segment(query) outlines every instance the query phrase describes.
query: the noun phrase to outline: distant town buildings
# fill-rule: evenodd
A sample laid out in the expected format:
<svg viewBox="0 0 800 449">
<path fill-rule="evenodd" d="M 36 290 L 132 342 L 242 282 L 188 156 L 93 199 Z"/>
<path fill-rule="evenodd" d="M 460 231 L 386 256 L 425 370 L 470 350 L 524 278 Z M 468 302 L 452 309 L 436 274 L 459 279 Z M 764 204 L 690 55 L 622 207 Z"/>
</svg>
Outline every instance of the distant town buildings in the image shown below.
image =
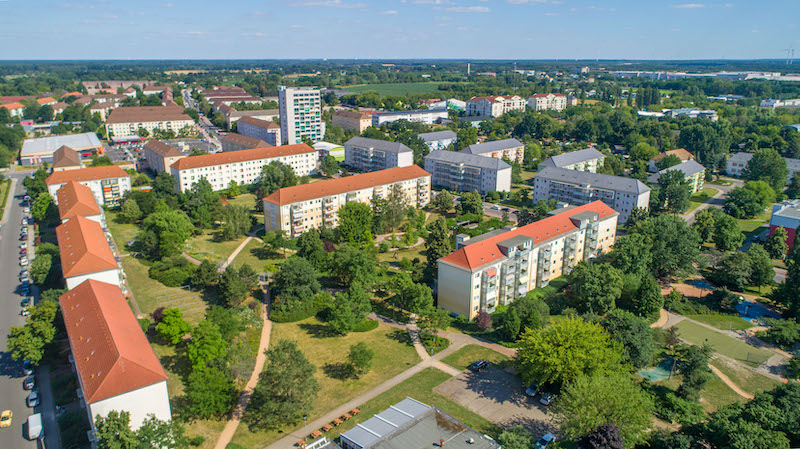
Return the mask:
<svg viewBox="0 0 800 449">
<path fill-rule="evenodd" d="M 467 101 L 466 108 L 466 114 L 470 116 L 485 116 L 498 117 L 509 111 L 518 110 L 524 110 L 526 107 L 526 100 L 518 95 L 502 95 L 496 96 L 473 97 Z"/>
<path fill-rule="evenodd" d="M 564 94 L 558 93 L 538 93 L 540 94 L 535 94 L 528 98 L 527 103 L 529 108 L 535 111 L 550 110 L 563 111 L 567 105 L 567 98 Z"/>
<path fill-rule="evenodd" d="M 513 138 L 494 141 L 471 145 L 460 151 L 464 153 L 502 159 L 506 158 L 513 162 L 517 162 L 522 163 L 524 158 L 524 144 Z"/>
<path fill-rule="evenodd" d="M 742 152 L 732 153 L 728 158 L 726 162 L 726 174 L 735 177 L 742 177 L 744 174 L 744 170 L 753 157 L 754 153 Z M 788 171 L 787 179 L 787 183 L 791 182 L 794 173 L 800 171 L 800 159 L 790 158 L 783 158 L 786 162 Z"/>
<path fill-rule="evenodd" d="M 599 168 L 602 168 L 606 155 L 592 147 L 586 149 L 569 152 L 554 156 L 543 161 L 538 164 L 539 169 L 547 167 L 552 167 L 596 173 Z"/>
<path fill-rule="evenodd" d="M 112 165 L 53 172 L 45 181 L 50 195 L 57 201 L 56 193 L 64 184 L 73 181 L 90 188 L 98 205 L 118 205 L 125 193 L 131 190 L 131 176 L 117 165 Z"/>
<path fill-rule="evenodd" d="M 583 205 L 599 199 L 619 213 L 619 223 L 625 223 L 634 208 L 648 209 L 651 189 L 640 181 L 635 179 L 552 167 L 546 167 L 538 172 L 534 180 L 534 187 L 533 202 L 553 199 L 574 205 Z"/>
<path fill-rule="evenodd" d="M 227 128 L 228 130 L 232 130 L 234 125 L 243 117 L 250 117 L 261 120 L 272 121 L 279 118 L 279 109 L 256 110 L 238 111 L 232 107 L 224 105 L 220 105 L 218 108 L 219 112 L 225 117 Z"/>
<path fill-rule="evenodd" d="M 331 228 L 338 226 L 338 210 L 347 203 L 354 201 L 370 204 L 374 195 L 385 199 L 396 188 L 401 193 L 408 207 L 421 208 L 430 202 L 430 174 L 415 165 L 405 166 L 290 187 L 282 188 L 263 199 L 264 205 L 264 222 L 266 231 L 279 230 L 285 231 L 290 237 L 295 237 L 306 231 L 324 226 Z"/>
<path fill-rule="evenodd" d="M 126 138 L 139 136 L 140 129 L 145 129 L 150 136 L 157 130 L 178 132 L 186 126 L 193 127 L 195 123 L 191 117 L 183 113 L 183 108 L 175 106 L 159 106 L 155 107 L 123 107 L 112 110 L 105 124 L 107 135 L 117 138 Z"/>
<path fill-rule="evenodd" d="M 322 119 L 320 90 L 310 87 L 300 87 L 296 88 L 280 86 L 278 90 L 281 128 L 281 137 L 284 143 L 295 144 L 307 139 L 314 143 L 323 139 L 325 134 L 325 124 Z"/>
<path fill-rule="evenodd" d="M 246 116 L 240 118 L 237 123 L 237 132 L 242 135 L 259 139 L 264 141 L 274 146 L 278 146 L 282 144 L 281 130 L 279 126 L 273 122 Z"/>
<path fill-rule="evenodd" d="M 390 123 L 399 120 L 406 120 L 412 122 L 417 122 L 427 124 L 433 124 L 442 119 L 448 119 L 448 109 L 422 109 L 420 110 L 411 110 L 397 111 L 377 112 L 372 114 L 372 126 L 379 127 L 385 123 Z"/>
<path fill-rule="evenodd" d="M 352 110 L 340 110 L 335 112 L 333 116 L 332 125 L 339 127 L 345 130 L 350 130 L 360 134 L 364 132 L 369 126 L 372 126 L 372 115 L 370 114 Z"/>
<path fill-rule="evenodd" d="M 457 137 L 456 133 L 450 130 L 445 131 L 441 131 L 419 134 L 418 137 L 423 140 L 428 148 L 432 151 L 444 149 L 456 143 Z"/>
<path fill-rule="evenodd" d="M 682 108 L 680 109 L 666 109 L 662 111 L 665 116 L 674 118 L 687 117 L 695 119 L 696 118 L 705 118 L 714 121 L 718 121 L 718 113 L 714 110 L 701 110 L 698 108 Z"/>
<path fill-rule="evenodd" d="M 277 147 L 260 148 L 184 157 L 170 166 L 170 173 L 178 180 L 177 188 L 182 192 L 186 192 L 201 179 L 206 179 L 215 191 L 228 188 L 233 180 L 239 185 L 251 184 L 259 178 L 263 167 L 274 161 L 283 163 L 292 168 L 296 176 L 301 177 L 316 173 L 317 152 L 305 143 L 285 145 Z"/>
<path fill-rule="evenodd" d="M 83 134 L 61 135 L 44 137 L 32 139 L 26 139 L 23 144 L 20 154 L 21 165 L 25 166 L 32 165 L 40 165 L 43 163 L 53 164 L 54 160 L 54 153 L 63 146 L 67 146 L 80 153 L 103 154 L 103 146 L 95 133 L 81 133 Z"/>
<path fill-rule="evenodd" d="M 412 165 L 414 160 L 413 150 L 401 143 L 361 137 L 354 137 L 345 142 L 345 164 L 366 172 L 381 170 L 397 167 L 406 167 Z"/>
<path fill-rule="evenodd" d="M 789 99 L 785 100 L 773 99 L 766 99 L 760 102 L 760 107 L 765 108 L 790 107 L 800 107 L 800 99 Z"/>
<path fill-rule="evenodd" d="M 147 167 L 157 175 L 163 172 L 170 172 L 169 167 L 178 160 L 187 156 L 181 150 L 158 140 L 150 140 L 143 146 L 143 153 Z"/>
<path fill-rule="evenodd" d="M 456 237 L 456 251 L 438 260 L 438 306 L 472 320 L 481 311 L 491 313 L 499 306 L 509 304 L 532 289 L 546 286 L 553 279 L 570 272 L 579 261 L 591 259 L 609 250 L 615 241 L 618 213 L 600 200 L 576 207 L 567 207 L 546 218 L 519 228 L 508 227 L 473 238 L 463 234 Z"/>
<path fill-rule="evenodd" d="M 648 181 L 652 184 L 658 183 L 660 177 L 664 174 L 671 171 L 679 171 L 683 173 L 685 181 L 690 188 L 691 195 L 703 189 L 705 178 L 705 167 L 692 159 L 664 169 L 648 177 Z"/>
<path fill-rule="evenodd" d="M 507 192 L 511 189 L 511 166 L 500 159 L 444 150 L 435 150 L 425 157 L 425 170 L 431 174 L 431 184 L 443 187 L 449 190 L 460 192 L 467 192 L 477 190 L 480 194 L 485 195 L 490 191 Z"/>
</svg>

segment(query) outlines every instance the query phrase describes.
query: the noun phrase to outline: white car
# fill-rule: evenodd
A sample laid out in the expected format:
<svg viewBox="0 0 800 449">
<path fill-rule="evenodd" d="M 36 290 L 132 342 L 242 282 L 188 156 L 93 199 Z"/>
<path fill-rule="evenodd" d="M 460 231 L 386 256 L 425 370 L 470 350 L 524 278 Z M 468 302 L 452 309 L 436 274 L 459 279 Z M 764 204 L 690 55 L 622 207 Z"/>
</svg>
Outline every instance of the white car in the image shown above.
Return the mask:
<svg viewBox="0 0 800 449">
<path fill-rule="evenodd" d="M 30 209 L 29 207 L 25 207 L 24 209 L 24 213 L 30 213 Z"/>
<path fill-rule="evenodd" d="M 20 243 L 19 247 L 21 248 L 19 249 L 26 249 L 28 245 L 27 242 L 24 242 Z"/>
<path fill-rule="evenodd" d="M 38 406 L 40 401 L 39 396 L 37 391 L 32 391 L 28 396 L 26 400 L 28 408 L 29 407 L 34 407 Z"/>
<path fill-rule="evenodd" d="M 22 266 L 26 266 L 28 265 L 28 261 L 27 258 L 23 257 L 24 258 L 20 258 L 19 265 Z"/>
</svg>

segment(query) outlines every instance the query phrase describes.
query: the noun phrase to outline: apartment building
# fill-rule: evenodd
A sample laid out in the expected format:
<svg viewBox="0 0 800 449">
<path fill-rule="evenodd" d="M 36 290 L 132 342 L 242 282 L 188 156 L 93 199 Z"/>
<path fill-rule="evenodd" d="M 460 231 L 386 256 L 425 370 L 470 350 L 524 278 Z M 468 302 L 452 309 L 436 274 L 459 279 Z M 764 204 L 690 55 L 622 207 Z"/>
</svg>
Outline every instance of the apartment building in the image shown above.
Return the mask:
<svg viewBox="0 0 800 449">
<path fill-rule="evenodd" d="M 308 87 L 300 87 L 296 88 L 280 86 L 278 90 L 280 118 L 281 124 L 281 136 L 284 143 L 293 144 L 299 143 L 306 139 L 316 142 L 322 140 L 325 134 L 325 124 L 322 119 L 321 108 L 321 99 L 319 89 Z"/>
<path fill-rule="evenodd" d="M 619 223 L 625 223 L 634 208 L 649 209 L 650 188 L 640 181 L 635 179 L 552 167 L 546 167 L 538 172 L 534 180 L 534 189 L 533 200 L 534 204 L 540 200 L 548 200 L 552 199 L 574 205 L 583 205 L 598 200 L 602 201 L 619 213 Z"/>
<path fill-rule="evenodd" d="M 104 228 L 106 227 L 105 218 L 103 210 L 98 206 L 91 189 L 76 182 L 71 181 L 60 188 L 57 192 L 57 202 L 60 220 L 63 224 L 70 220 L 79 216 L 97 222 Z"/>
<path fill-rule="evenodd" d="M 404 167 L 412 165 L 414 157 L 413 150 L 401 143 L 361 137 L 354 137 L 345 142 L 345 164 L 366 172 L 381 170 L 396 167 Z"/>
<path fill-rule="evenodd" d="M 731 155 L 726 162 L 726 174 L 729 176 L 742 177 L 745 169 L 752 158 L 754 154 L 745 152 L 739 152 Z M 794 173 L 800 171 L 800 159 L 790 158 L 783 158 L 786 162 L 788 171 L 787 178 L 787 183 L 790 183 Z"/>
<path fill-rule="evenodd" d="M 359 134 L 363 133 L 369 126 L 372 126 L 372 115 L 370 114 L 352 110 L 342 110 L 334 112 L 332 124 L 343 129 L 357 132 Z"/>
<path fill-rule="evenodd" d="M 22 117 L 24 112 L 25 106 L 24 104 L 17 102 L 8 102 L 10 103 L 0 104 L 0 108 L 4 108 L 8 110 L 10 117 Z"/>
<path fill-rule="evenodd" d="M 282 144 L 281 129 L 278 125 L 271 121 L 262 120 L 246 116 L 240 118 L 237 122 L 237 133 L 246 136 L 262 140 L 273 146 L 278 146 Z"/>
<path fill-rule="evenodd" d="M 53 172 L 45 181 L 50 195 L 57 201 L 56 192 L 66 183 L 73 181 L 90 188 L 98 204 L 110 206 L 118 205 L 125 193 L 131 190 L 131 176 L 117 165 L 92 167 L 65 171 Z"/>
<path fill-rule="evenodd" d="M 431 174 L 431 181 L 433 185 L 440 186 L 453 191 L 468 192 L 477 190 L 482 196 L 491 191 L 506 192 L 510 191 L 512 167 L 500 159 L 443 150 L 435 150 L 425 157 L 425 170 Z"/>
<path fill-rule="evenodd" d="M 246 136 L 236 133 L 231 132 L 219 138 L 222 145 L 222 151 L 225 152 L 245 150 L 271 147 L 272 145 L 260 139 Z"/>
<path fill-rule="evenodd" d="M 85 281 L 91 279 L 119 286 L 122 278 L 122 270 L 116 260 L 100 223 L 81 216 L 75 216 L 56 228 L 56 233 L 61 261 L 62 273 L 68 290 L 73 289 Z"/>
<path fill-rule="evenodd" d="M 653 172 L 658 172 L 659 170 L 657 166 L 658 162 L 671 155 L 677 157 L 681 162 L 685 162 L 691 160 L 695 160 L 695 156 L 688 151 L 682 148 L 672 150 L 657 154 L 657 155 L 650 159 L 648 166 L 648 171 Z"/>
<path fill-rule="evenodd" d="M 469 116 L 485 116 L 498 117 L 509 111 L 516 110 L 523 110 L 527 107 L 525 99 L 517 95 L 501 95 L 495 96 L 473 97 L 466 102 L 466 114 Z"/>
<path fill-rule="evenodd" d="M 482 311 L 492 313 L 497 306 L 509 304 L 532 289 L 546 286 L 553 279 L 571 272 L 578 262 L 588 260 L 608 251 L 615 241 L 618 213 L 600 200 L 576 207 L 567 207 L 542 220 L 517 228 L 504 229 L 473 238 L 463 235 L 457 236 L 457 249 L 452 253 L 438 260 L 437 290 L 439 307 L 471 319 Z"/>
<path fill-rule="evenodd" d="M 419 134 L 418 137 L 423 140 L 430 151 L 442 150 L 452 145 L 454 145 L 457 139 L 457 134 L 449 129 L 445 131 L 441 131 Z"/>
<path fill-rule="evenodd" d="M 78 169 L 82 168 L 82 163 L 81 158 L 77 151 L 63 144 L 59 149 L 54 152 L 52 158 L 52 171 L 54 172 L 68 170 Z"/>
<path fill-rule="evenodd" d="M 136 137 L 140 129 L 144 129 L 151 135 L 157 130 L 178 132 L 186 126 L 193 127 L 195 123 L 191 117 L 183 113 L 183 108 L 176 106 L 159 106 L 155 107 L 122 107 L 112 110 L 105 124 L 107 135 L 117 138 Z"/>
<path fill-rule="evenodd" d="M 683 173 L 685 181 L 690 188 L 691 193 L 693 194 L 703 189 L 705 177 L 705 167 L 693 160 L 689 160 L 673 166 L 672 166 L 660 171 L 659 172 L 648 177 L 648 181 L 652 184 L 658 183 L 660 177 L 664 174 L 671 171 L 679 171 Z"/>
<path fill-rule="evenodd" d="M 131 429 L 137 430 L 149 415 L 154 415 L 158 420 L 171 421 L 171 415 L 166 374 L 118 285 L 88 280 L 61 296 L 59 300 L 71 351 L 70 361 L 77 374 L 78 382 L 78 395 L 90 423 L 89 440 L 94 445 L 97 439 L 95 435 L 95 421 L 98 417 L 105 417 L 112 411 L 129 413 Z"/>
<path fill-rule="evenodd" d="M 228 106 L 219 106 L 219 109 L 225 117 L 227 125 L 227 129 L 232 130 L 234 124 L 238 123 L 238 120 L 244 117 L 249 117 L 261 120 L 270 121 L 274 121 L 275 119 L 279 119 L 280 114 L 278 109 L 255 110 L 243 111 L 238 111 Z"/>
<path fill-rule="evenodd" d="M 606 156 L 602 153 L 594 148 L 591 147 L 586 149 L 560 154 L 547 159 L 538 164 L 539 169 L 548 167 L 552 167 L 596 173 L 599 168 L 602 168 Z"/>
<path fill-rule="evenodd" d="M 471 145 L 460 151 L 464 153 L 502 159 L 507 157 L 510 161 L 522 163 L 524 158 L 524 144 L 515 138 L 507 139 L 476 144 Z"/>
<path fill-rule="evenodd" d="M 330 228 L 338 226 L 338 210 L 346 203 L 354 201 L 370 204 L 374 194 L 385 199 L 396 187 L 402 193 L 408 207 L 420 208 L 428 204 L 430 200 L 431 175 L 416 165 L 371 172 L 280 189 L 263 199 L 265 231 L 282 230 L 292 237 L 296 237 L 306 231 L 324 226 Z"/>
<path fill-rule="evenodd" d="M 148 168 L 153 171 L 156 175 L 162 172 L 169 172 L 169 167 L 178 160 L 187 156 L 182 151 L 164 142 L 156 140 L 150 140 L 143 146 L 143 154 Z"/>
<path fill-rule="evenodd" d="M 316 173 L 317 154 L 315 150 L 304 143 L 275 147 L 259 148 L 186 157 L 179 160 L 170 166 L 170 172 L 178 180 L 177 187 L 182 193 L 188 191 L 195 183 L 204 178 L 212 185 L 213 190 L 222 190 L 228 188 L 231 182 L 235 181 L 240 185 L 253 183 L 259 179 L 263 166 L 275 161 L 283 163 L 291 167 L 298 178 Z"/>
<path fill-rule="evenodd" d="M 406 120 L 410 122 L 418 122 L 430 125 L 436 123 L 440 120 L 448 118 L 448 112 L 445 107 L 440 109 L 433 109 L 413 110 L 399 111 L 377 112 L 372 115 L 372 126 L 379 127 L 385 123 L 389 123 L 400 120 Z"/>
<path fill-rule="evenodd" d="M 550 110 L 563 111 L 567 105 L 567 98 L 564 94 L 558 93 L 538 93 L 540 94 L 535 94 L 528 98 L 527 103 L 529 108 L 535 111 Z"/>
</svg>

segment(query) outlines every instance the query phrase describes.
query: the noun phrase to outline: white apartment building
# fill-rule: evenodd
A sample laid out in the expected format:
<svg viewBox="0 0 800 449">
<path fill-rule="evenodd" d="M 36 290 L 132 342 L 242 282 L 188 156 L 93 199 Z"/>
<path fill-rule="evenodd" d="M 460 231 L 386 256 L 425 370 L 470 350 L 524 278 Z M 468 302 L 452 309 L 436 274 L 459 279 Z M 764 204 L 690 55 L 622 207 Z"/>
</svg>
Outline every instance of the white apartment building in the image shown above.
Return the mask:
<svg viewBox="0 0 800 449">
<path fill-rule="evenodd" d="M 452 145 L 454 145 L 457 140 L 457 134 L 449 129 L 445 131 L 441 131 L 419 134 L 418 137 L 423 140 L 430 151 L 442 150 Z"/>
<path fill-rule="evenodd" d="M 125 193 L 131 190 L 131 176 L 117 165 L 92 167 L 71 170 L 54 172 L 45 180 L 49 193 L 56 203 L 58 201 L 56 193 L 64 184 L 73 181 L 90 188 L 98 205 L 118 205 Z"/>
<path fill-rule="evenodd" d="M 425 157 L 425 170 L 431 174 L 431 181 L 433 185 L 440 186 L 452 191 L 465 192 L 477 191 L 482 195 L 486 195 L 489 191 L 510 192 L 512 167 L 500 159 L 443 150 L 435 150 Z"/>
<path fill-rule="evenodd" d="M 632 178 L 626 178 L 609 175 L 551 167 L 546 167 L 538 172 L 534 180 L 534 187 L 533 200 L 534 204 L 540 200 L 548 200 L 552 199 L 574 205 L 583 205 L 598 200 L 602 201 L 619 213 L 619 223 L 625 223 L 634 208 L 648 209 L 651 189 L 640 181 Z"/>
<path fill-rule="evenodd" d="M 381 170 L 396 167 L 405 167 L 413 164 L 413 150 L 401 143 L 361 137 L 354 137 L 345 142 L 345 164 L 366 172 Z"/>
<path fill-rule="evenodd" d="M 493 141 L 471 145 L 460 151 L 464 153 L 502 159 L 507 158 L 511 161 L 522 163 L 524 158 L 524 144 L 515 138 Z"/>
<path fill-rule="evenodd" d="M 151 140 L 143 146 L 145 160 L 149 169 L 153 171 L 156 175 L 162 172 L 169 172 L 169 167 L 178 160 L 187 156 L 182 151 L 163 142 L 156 140 Z"/>
<path fill-rule="evenodd" d="M 305 137 L 313 142 L 317 142 L 323 139 L 325 134 L 325 123 L 322 119 L 320 90 L 310 87 L 300 87 L 296 88 L 280 86 L 278 92 L 281 129 L 281 137 L 284 143 L 292 144 L 301 143 Z"/>
<path fill-rule="evenodd" d="M 744 170 L 754 155 L 754 153 L 740 152 L 731 155 L 726 162 L 726 174 L 729 176 L 742 177 Z M 787 183 L 790 183 L 794 173 L 800 171 L 800 159 L 788 158 L 783 158 L 786 162 L 788 171 L 787 178 Z"/>
<path fill-rule="evenodd" d="M 529 108 L 535 111 L 550 110 L 563 111 L 567 105 L 567 98 L 564 94 L 558 93 L 542 93 L 538 94 L 535 94 L 528 98 L 527 103 Z"/>
<path fill-rule="evenodd" d="M 280 146 L 283 142 L 281 136 L 281 127 L 271 121 L 262 120 L 246 116 L 240 118 L 237 122 L 237 133 L 246 136 L 262 140 L 274 146 Z"/>
<path fill-rule="evenodd" d="M 156 107 L 122 107 L 115 109 L 109 114 L 105 127 L 108 136 L 119 138 L 138 136 L 139 129 L 146 129 L 151 136 L 157 130 L 166 131 L 170 130 L 177 133 L 186 126 L 194 127 L 194 122 L 191 117 L 183 113 L 183 108 L 176 106 L 160 106 Z"/>
<path fill-rule="evenodd" d="M 105 218 L 103 210 L 98 206 L 91 189 L 76 182 L 71 181 L 60 188 L 56 193 L 59 216 L 62 224 L 73 218 L 80 216 L 99 223 L 104 228 L 106 227 Z"/>
<path fill-rule="evenodd" d="M 265 231 L 282 230 L 292 237 L 296 237 L 306 231 L 324 226 L 330 228 L 337 227 L 339 208 L 352 201 L 370 204 L 374 194 L 385 199 L 393 189 L 399 188 L 408 207 L 421 208 L 430 202 L 430 174 L 415 165 L 400 167 L 279 189 L 263 199 Z"/>
<path fill-rule="evenodd" d="M 596 173 L 599 168 L 602 168 L 606 156 L 594 148 L 591 147 L 586 149 L 560 154 L 547 159 L 538 164 L 539 169 L 547 167 L 552 167 Z"/>
<path fill-rule="evenodd" d="M 119 286 L 122 278 L 122 271 L 115 258 L 101 225 L 97 222 L 81 216 L 75 216 L 56 228 L 57 241 L 61 260 L 62 272 L 68 290 L 72 289 L 89 279 Z"/>
<path fill-rule="evenodd" d="M 59 300 L 71 351 L 70 361 L 77 374 L 79 388 L 78 395 L 88 416 L 91 427 L 89 438 L 92 444 L 96 443 L 95 420 L 98 416 L 105 417 L 112 411 L 129 412 L 131 428 L 136 431 L 150 414 L 160 420 L 171 421 L 171 415 L 166 374 L 119 287 L 111 284 L 91 280 L 85 282 L 61 296 Z"/>
<path fill-rule="evenodd" d="M 508 305 L 532 289 L 546 286 L 551 280 L 571 272 L 578 262 L 588 260 L 608 251 L 615 242 L 618 213 L 599 200 L 577 207 L 567 207 L 542 220 L 517 228 L 502 229 L 473 238 L 463 234 L 456 237 L 456 251 L 438 260 L 437 290 L 439 307 L 471 319 L 482 311 L 491 313 L 500 305 Z"/>
<path fill-rule="evenodd" d="M 303 143 L 290 145 L 226 152 L 186 157 L 179 160 L 170 166 L 170 172 L 178 181 L 177 187 L 182 193 L 190 190 L 194 184 L 203 178 L 207 179 L 214 190 L 223 190 L 230 186 L 231 181 L 235 181 L 240 185 L 253 183 L 259 179 L 263 166 L 275 161 L 283 163 L 291 167 L 298 177 L 316 174 L 317 154 L 313 148 Z"/>
<path fill-rule="evenodd" d="M 377 112 L 372 115 L 372 126 L 379 127 L 385 123 L 390 123 L 399 120 L 406 120 L 410 122 L 418 122 L 430 125 L 436 123 L 440 120 L 448 118 L 448 112 L 446 108 L 440 109 L 431 109 L 415 110 L 399 111 Z"/>
<path fill-rule="evenodd" d="M 485 116 L 498 117 L 509 111 L 516 110 L 523 110 L 527 107 L 525 99 L 517 95 L 500 95 L 494 96 L 474 97 L 466 102 L 466 114 L 469 116 Z"/>
</svg>

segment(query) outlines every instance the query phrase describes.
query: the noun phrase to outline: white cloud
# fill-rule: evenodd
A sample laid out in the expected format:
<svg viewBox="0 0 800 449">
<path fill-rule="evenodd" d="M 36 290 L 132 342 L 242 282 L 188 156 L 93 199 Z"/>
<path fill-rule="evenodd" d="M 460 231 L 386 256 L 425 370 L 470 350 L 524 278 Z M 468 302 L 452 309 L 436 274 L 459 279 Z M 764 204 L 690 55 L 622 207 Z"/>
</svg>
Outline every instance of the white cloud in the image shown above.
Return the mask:
<svg viewBox="0 0 800 449">
<path fill-rule="evenodd" d="M 682 9 L 689 9 L 702 8 L 706 6 L 704 4 L 696 3 L 685 3 L 687 4 L 682 4 L 674 5 L 670 6 L 673 8 Z"/>
<path fill-rule="evenodd" d="M 313 1 L 308 1 L 292 3 L 289 5 L 293 6 L 310 7 L 331 7 L 343 9 L 363 9 L 367 7 L 367 4 L 362 2 L 350 3 L 343 2 L 342 0 L 311 0 Z"/>
<path fill-rule="evenodd" d="M 519 5 L 528 4 L 538 4 L 547 3 L 547 0 L 506 0 L 511 4 Z"/>
<path fill-rule="evenodd" d="M 394 10 L 386 10 L 379 13 L 382 15 L 397 15 L 398 13 L 398 11 Z"/>
<path fill-rule="evenodd" d="M 461 13 L 490 13 L 490 8 L 483 6 L 455 6 L 446 8 L 447 11 Z"/>
</svg>

